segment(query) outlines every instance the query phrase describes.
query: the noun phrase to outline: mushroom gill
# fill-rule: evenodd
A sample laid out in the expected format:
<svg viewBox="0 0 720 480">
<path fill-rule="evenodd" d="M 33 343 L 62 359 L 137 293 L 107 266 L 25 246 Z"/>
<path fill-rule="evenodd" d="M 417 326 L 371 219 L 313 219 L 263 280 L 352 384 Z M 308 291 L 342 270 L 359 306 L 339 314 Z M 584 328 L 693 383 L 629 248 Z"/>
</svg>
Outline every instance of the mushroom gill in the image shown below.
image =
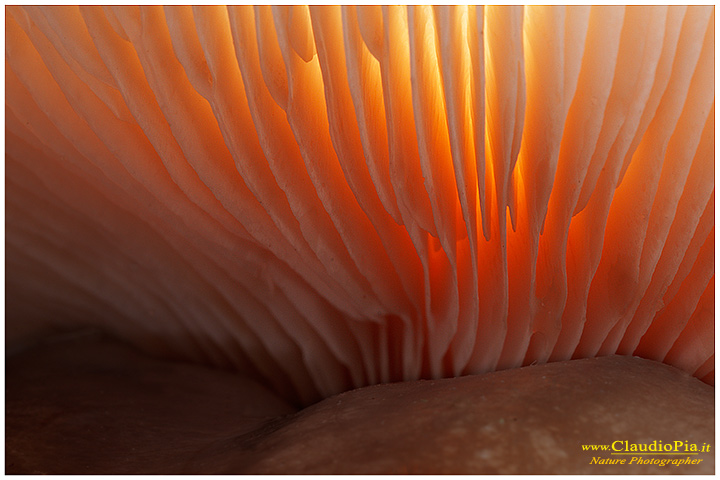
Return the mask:
<svg viewBox="0 0 720 480">
<path fill-rule="evenodd" d="M 635 355 L 673 365 L 713 385 L 714 381 L 714 10 L 712 6 L 611 7 L 307 6 L 250 7 L 6 6 L 6 347 L 12 353 L 45 334 L 91 326 L 156 354 L 241 371 L 268 385 L 285 398 L 302 406 L 353 388 L 386 382 L 476 374 L 533 364 L 616 354 Z"/>
</svg>

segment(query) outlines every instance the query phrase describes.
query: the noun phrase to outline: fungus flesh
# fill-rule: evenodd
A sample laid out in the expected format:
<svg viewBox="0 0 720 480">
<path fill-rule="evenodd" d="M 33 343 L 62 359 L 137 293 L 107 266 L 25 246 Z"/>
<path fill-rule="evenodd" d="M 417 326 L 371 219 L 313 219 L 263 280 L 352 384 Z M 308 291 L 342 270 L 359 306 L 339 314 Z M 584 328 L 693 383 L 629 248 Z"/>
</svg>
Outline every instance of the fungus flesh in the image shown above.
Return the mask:
<svg viewBox="0 0 720 480">
<path fill-rule="evenodd" d="M 352 389 L 380 383 L 472 375 L 536 364 L 611 355 L 635 355 L 672 365 L 712 385 L 714 379 L 714 8 L 710 6 L 585 7 L 365 6 L 115 6 L 6 6 L 6 350 L 19 352 L 47 334 L 94 327 L 154 355 L 242 372 L 298 407 Z"/>
</svg>

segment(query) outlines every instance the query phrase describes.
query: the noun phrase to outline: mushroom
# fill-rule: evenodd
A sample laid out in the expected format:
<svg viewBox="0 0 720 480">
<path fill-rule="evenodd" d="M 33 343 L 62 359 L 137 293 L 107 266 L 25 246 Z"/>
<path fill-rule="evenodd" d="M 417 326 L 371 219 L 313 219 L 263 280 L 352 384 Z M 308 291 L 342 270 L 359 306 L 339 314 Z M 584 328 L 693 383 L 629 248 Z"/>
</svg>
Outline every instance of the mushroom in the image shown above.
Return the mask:
<svg viewBox="0 0 720 480">
<path fill-rule="evenodd" d="M 714 8 L 710 6 L 603 7 L 313 6 L 250 7 L 6 6 L 6 350 L 19 353 L 45 335 L 93 326 L 156 356 L 241 372 L 300 407 L 351 389 L 382 383 L 474 375 L 531 365 L 613 355 L 638 356 L 675 366 L 714 385 Z"/>
</svg>

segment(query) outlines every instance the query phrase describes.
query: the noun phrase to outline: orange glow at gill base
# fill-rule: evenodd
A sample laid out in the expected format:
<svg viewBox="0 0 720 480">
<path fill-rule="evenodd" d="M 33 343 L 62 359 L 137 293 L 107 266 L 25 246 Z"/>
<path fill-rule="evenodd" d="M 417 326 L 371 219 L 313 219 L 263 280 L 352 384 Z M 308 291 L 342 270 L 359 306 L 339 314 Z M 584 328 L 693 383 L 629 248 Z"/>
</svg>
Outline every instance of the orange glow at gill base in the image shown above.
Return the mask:
<svg viewBox="0 0 720 480">
<path fill-rule="evenodd" d="M 670 363 L 710 383 L 714 383 L 714 10 L 712 6 L 510 7 L 440 6 L 167 6 L 6 7 L 7 343 L 21 346 L 45 331 L 93 325 L 146 350 L 250 373 L 303 405 L 348 389 L 383 382 L 475 374 L 532 364 L 620 353 Z"/>
</svg>

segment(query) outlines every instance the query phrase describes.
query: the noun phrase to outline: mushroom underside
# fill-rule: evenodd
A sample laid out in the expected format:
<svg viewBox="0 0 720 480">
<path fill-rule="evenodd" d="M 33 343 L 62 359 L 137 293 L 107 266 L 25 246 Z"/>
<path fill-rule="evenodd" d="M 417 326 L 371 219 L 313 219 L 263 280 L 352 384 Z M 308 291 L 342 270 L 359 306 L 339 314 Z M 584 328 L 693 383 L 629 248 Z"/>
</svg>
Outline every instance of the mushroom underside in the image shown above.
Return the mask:
<svg viewBox="0 0 720 480">
<path fill-rule="evenodd" d="M 671 365 L 711 386 L 714 382 L 714 6 L 547 7 L 405 6 L 291 6 L 6 6 L 5 149 L 6 221 L 6 345 L 9 399 L 48 394 L 55 388 L 74 403 L 97 381 L 137 391 L 125 378 L 146 368 L 153 384 L 177 367 L 207 378 L 208 392 L 248 388 L 250 403 L 273 398 L 258 417 L 322 418 L 336 394 L 377 384 L 411 382 L 382 391 L 412 390 L 419 379 L 471 376 L 444 382 L 447 402 L 451 384 L 475 391 L 499 378 L 517 379 L 551 361 L 567 367 L 567 383 L 593 364 L 628 373 L 618 391 L 631 396 L 634 369 L 650 365 L 631 356 Z M 119 377 L 73 373 L 81 364 L 107 361 L 92 341 L 80 342 L 75 361 L 71 349 L 48 347 L 45 337 L 90 328 L 118 340 Z M 227 430 L 197 415 L 198 437 L 179 449 L 206 443 L 218 469 L 248 467 L 222 461 L 223 435 L 240 436 L 261 427 L 253 419 Z M 650 370 L 676 379 L 665 412 L 692 390 L 704 402 L 709 391 L 656 363 Z M 77 396 L 57 382 L 45 382 L 34 390 L 22 382 L 23 375 L 46 375 L 57 362 L 60 377 L 78 380 Z M 273 462 L 289 426 L 261 437 Z M 696 433 L 704 439 L 714 411 L 703 402 Z M 34 410 L 68 412 L 71 403 L 51 407 L 38 397 Z M 233 416 L 246 402 L 211 404 Z M 5 420 L 22 423 L 29 413 L 19 407 Z M 312 412 L 290 413 L 323 400 Z M 269 471 L 260 456 L 254 471 Z"/>
</svg>

